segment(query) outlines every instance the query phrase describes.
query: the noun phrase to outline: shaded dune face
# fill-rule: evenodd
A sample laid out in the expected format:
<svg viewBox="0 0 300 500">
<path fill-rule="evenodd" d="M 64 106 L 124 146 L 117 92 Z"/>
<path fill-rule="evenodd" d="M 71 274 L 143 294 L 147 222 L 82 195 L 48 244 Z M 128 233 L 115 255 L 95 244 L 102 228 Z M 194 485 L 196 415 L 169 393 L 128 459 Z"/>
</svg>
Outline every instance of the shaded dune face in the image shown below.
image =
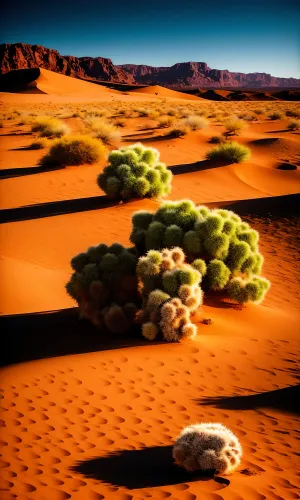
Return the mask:
<svg viewBox="0 0 300 500">
<path fill-rule="evenodd" d="M 2 279 L 0 290 L 2 347 L 0 395 L 1 499 L 90 500 L 112 499 L 120 500 L 165 499 L 190 500 L 297 499 L 299 482 L 295 465 L 298 459 L 299 383 L 299 276 L 298 255 L 299 223 L 299 131 L 288 131 L 288 118 L 284 116 L 274 122 L 269 119 L 263 104 L 227 101 L 216 103 L 202 99 L 186 100 L 166 88 L 165 105 L 157 95 L 141 91 L 127 94 L 41 69 L 34 81 L 42 94 L 14 93 L 1 96 L 7 116 L 0 131 L 1 265 Z M 84 126 L 81 114 L 93 109 L 108 111 L 111 121 L 121 118 L 119 111 L 129 109 L 130 116 L 121 115 L 124 121 L 119 142 L 108 146 L 109 150 L 139 142 L 160 150 L 162 160 L 173 173 L 171 200 L 190 198 L 194 203 L 233 210 L 260 233 L 260 250 L 265 258 L 263 273 L 273 284 L 263 304 L 258 306 L 234 307 L 221 296 L 205 295 L 203 309 L 192 318 L 199 331 L 195 340 L 178 344 L 146 342 L 132 331 L 125 335 L 102 333 L 88 322 L 79 321 L 74 301 L 65 293 L 64 287 L 71 274 L 70 259 L 84 249 L 102 242 L 109 245 L 117 241 L 128 248 L 132 214 L 140 209 L 155 213 L 160 203 L 149 198 L 118 204 L 107 198 L 97 185 L 96 179 L 107 163 L 41 169 L 37 164 L 48 149 L 32 150 L 29 145 L 36 139 L 29 123 L 21 123 L 23 115 L 52 113 L 66 124 L 74 134 L 82 133 Z M 166 137 L 153 117 L 139 116 L 138 108 L 160 109 L 164 106 L 165 112 L 180 108 L 212 114 L 222 105 L 220 112 L 249 113 L 258 107 L 264 108 L 259 120 L 247 122 L 247 127 L 235 140 L 251 149 L 252 158 L 241 164 L 215 164 L 205 159 L 205 155 L 214 145 L 209 142 L 213 135 L 221 136 L 225 129 L 221 121 L 211 118 L 206 128 L 188 132 L 183 138 Z M 190 457 L 186 445 L 173 452 L 173 446 L 185 427 L 207 422 L 222 423 L 234 433 L 243 448 L 242 460 L 232 475 L 226 477 L 220 463 L 212 465 L 216 450 L 222 450 L 227 439 L 206 437 L 201 448 L 206 456 L 206 471 L 198 470 L 199 460 Z M 285 110 L 287 103 L 270 102 L 271 110 Z M 191 444 L 199 436 L 191 432 Z M 180 466 L 188 458 L 188 470 Z"/>
</svg>

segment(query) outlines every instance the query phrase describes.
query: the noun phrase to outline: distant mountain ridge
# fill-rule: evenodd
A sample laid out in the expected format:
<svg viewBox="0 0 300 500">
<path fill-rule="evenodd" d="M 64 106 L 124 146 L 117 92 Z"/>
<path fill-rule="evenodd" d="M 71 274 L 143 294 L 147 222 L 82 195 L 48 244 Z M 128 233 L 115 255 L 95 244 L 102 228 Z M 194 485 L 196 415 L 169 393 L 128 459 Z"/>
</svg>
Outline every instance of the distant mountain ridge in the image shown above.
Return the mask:
<svg viewBox="0 0 300 500">
<path fill-rule="evenodd" d="M 102 81 L 131 84 L 150 85 L 159 85 L 171 88 L 231 88 L 263 88 L 270 87 L 293 88 L 300 88 L 300 79 L 290 78 L 278 78 L 266 73 L 242 73 L 225 70 L 211 69 L 205 62 L 190 62 L 178 63 L 170 67 L 155 67 L 144 65 L 127 64 L 121 65 L 114 65 L 110 59 L 99 57 L 85 57 L 63 56 L 56 50 L 46 48 L 40 45 L 32 45 L 21 43 L 13 44 L 0 44 L 0 70 L 2 74 L 14 70 L 34 68 L 40 67 L 52 71 L 77 78 L 86 79 L 93 81 Z"/>
</svg>

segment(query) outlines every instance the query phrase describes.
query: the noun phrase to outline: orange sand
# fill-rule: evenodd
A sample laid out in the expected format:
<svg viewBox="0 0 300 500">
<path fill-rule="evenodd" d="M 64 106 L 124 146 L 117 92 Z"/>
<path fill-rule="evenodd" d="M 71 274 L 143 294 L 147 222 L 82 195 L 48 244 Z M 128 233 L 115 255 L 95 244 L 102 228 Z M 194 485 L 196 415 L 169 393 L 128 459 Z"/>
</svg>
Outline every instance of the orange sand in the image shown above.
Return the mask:
<svg viewBox="0 0 300 500">
<path fill-rule="evenodd" d="M 4 223 L 0 227 L 1 250 L 0 261 L 2 281 L 0 291 L 2 334 L 11 347 L 3 352 L 11 365 L 1 367 L 0 500 L 60 500 L 143 499 L 206 500 L 286 500 L 299 498 L 299 444 L 298 379 L 300 304 L 300 274 L 298 248 L 299 220 L 293 211 L 300 198 L 294 200 L 294 208 L 287 208 L 300 190 L 300 134 L 286 131 L 286 120 L 271 122 L 267 120 L 251 123 L 237 140 L 251 148 L 252 156 L 248 162 L 214 168 L 203 160 L 210 147 L 209 138 L 224 131 L 222 126 L 213 122 L 203 131 L 188 133 L 183 139 L 170 139 L 147 118 L 129 118 L 122 132 L 122 145 L 140 141 L 158 148 L 162 158 L 174 173 L 171 199 L 190 198 L 195 202 L 228 207 L 242 214 L 261 234 L 261 250 L 265 258 L 264 275 L 272 281 L 272 287 L 263 305 L 241 308 L 231 307 L 219 299 L 206 297 L 203 310 L 197 313 L 198 335 L 195 341 L 176 345 L 148 344 L 141 340 L 106 338 L 87 324 L 78 322 L 74 302 L 65 294 L 64 285 L 70 273 L 69 261 L 73 255 L 98 242 L 128 244 L 132 213 L 138 209 L 155 210 L 159 204 L 151 200 L 133 201 L 115 206 L 107 201 L 94 181 L 105 163 L 36 173 L 38 159 L 45 152 L 26 150 L 33 138 L 29 127 L 6 121 L 0 132 L 0 193 Z M 215 478 L 192 476 L 172 466 L 171 447 L 183 426 L 200 421 L 222 422 L 237 434 L 245 451 L 241 465 L 232 476 Z M 111 98 L 139 102 L 140 89 L 127 95 L 85 82 L 74 81 L 74 86 L 68 90 L 69 78 L 43 70 L 38 86 L 47 94 L 1 95 L 0 99 L 19 109 L 32 101 L 40 109 L 51 109 L 50 101 L 71 107 L 75 102 L 94 101 Z M 64 120 L 74 132 L 80 130 L 81 120 L 73 118 Z M 277 169 L 282 163 L 295 166 L 294 170 Z M 202 318 L 212 318 L 212 325 L 203 325 Z"/>
</svg>

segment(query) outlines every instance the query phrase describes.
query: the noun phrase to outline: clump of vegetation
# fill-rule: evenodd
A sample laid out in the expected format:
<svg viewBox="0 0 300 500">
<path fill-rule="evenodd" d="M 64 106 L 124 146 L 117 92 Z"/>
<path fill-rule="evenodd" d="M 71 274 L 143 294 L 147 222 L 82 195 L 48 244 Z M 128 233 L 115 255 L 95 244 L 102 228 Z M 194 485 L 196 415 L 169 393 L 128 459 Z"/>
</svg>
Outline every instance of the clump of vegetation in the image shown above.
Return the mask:
<svg viewBox="0 0 300 500">
<path fill-rule="evenodd" d="M 189 116 L 183 120 L 183 124 L 190 129 L 194 131 L 199 130 L 200 130 L 207 127 L 209 123 L 207 119 L 206 119 L 201 116 L 195 115 L 191 115 Z"/>
<path fill-rule="evenodd" d="M 271 283 L 267 279 L 257 276 L 251 276 L 250 278 L 244 279 L 238 277 L 231 279 L 228 285 L 228 293 L 230 298 L 237 302 L 241 304 L 248 302 L 259 304 L 264 300 L 265 295 L 269 289 Z"/>
<path fill-rule="evenodd" d="M 246 125 L 244 121 L 240 119 L 236 118 L 232 118 L 230 119 L 225 121 L 224 123 L 225 131 L 224 135 L 228 136 L 231 135 L 239 135 L 245 127 Z"/>
<path fill-rule="evenodd" d="M 42 166 L 51 165 L 62 166 L 87 164 L 92 164 L 104 158 L 106 153 L 106 148 L 100 141 L 89 136 L 73 136 L 69 136 L 55 140 L 50 148 L 49 152 L 39 161 Z"/>
<path fill-rule="evenodd" d="M 116 243 L 108 247 L 105 243 L 90 248 L 86 251 L 77 255 L 70 261 L 74 272 L 66 286 L 67 293 L 78 303 L 81 317 L 87 319 L 98 328 L 106 327 L 108 331 L 115 333 L 126 333 L 133 326 L 140 301 L 137 284 L 136 269 L 137 257 L 134 249 L 128 249 Z"/>
<path fill-rule="evenodd" d="M 45 138 L 38 138 L 32 142 L 29 147 L 29 148 L 33 150 L 37 150 L 46 148 L 49 144 L 49 141 Z"/>
<path fill-rule="evenodd" d="M 163 115 L 157 119 L 158 125 L 158 126 L 162 128 L 166 128 L 171 127 L 174 122 L 174 117 L 171 117 L 167 115 Z"/>
<path fill-rule="evenodd" d="M 298 118 L 300 118 L 300 111 L 294 110 L 286 110 L 285 114 L 286 114 L 287 117 Z"/>
<path fill-rule="evenodd" d="M 108 157 L 109 164 L 99 176 L 97 181 L 100 188 L 111 198 L 125 200 L 131 198 L 157 198 L 169 194 L 171 190 L 172 173 L 167 169 L 165 165 L 158 160 L 160 156 L 159 151 L 153 148 L 146 147 L 139 143 L 126 147 L 112 151 Z"/>
<path fill-rule="evenodd" d="M 240 163 L 250 158 L 251 153 L 250 149 L 238 143 L 231 141 L 232 142 L 223 143 L 209 151 L 206 155 L 206 159 L 213 161 L 218 161 L 232 163 Z"/>
<path fill-rule="evenodd" d="M 175 124 L 170 128 L 166 134 L 166 136 L 173 138 L 178 138 L 182 137 L 188 133 L 188 129 L 187 126 L 182 123 L 179 123 Z"/>
<path fill-rule="evenodd" d="M 212 136 L 209 141 L 210 143 L 215 144 L 220 144 L 225 142 L 225 137 L 221 135 L 215 135 L 217 136 Z"/>
<path fill-rule="evenodd" d="M 204 206 L 196 206 L 189 199 L 178 202 L 167 201 L 154 213 L 143 211 L 136 212 L 132 217 L 133 226 L 130 238 L 131 242 L 135 245 L 139 254 L 143 255 L 150 250 L 159 250 L 167 248 L 179 247 L 183 249 L 187 260 L 194 268 L 198 270 L 203 278 L 202 285 L 203 289 L 212 292 L 226 290 L 233 279 L 238 277 L 247 282 L 247 291 L 252 289 L 250 283 L 258 277 L 261 273 L 263 258 L 259 251 L 259 233 L 253 229 L 236 214 L 228 210 L 218 209 L 211 210 Z M 238 294 L 231 290 L 230 297 L 240 302 L 237 298 L 243 297 L 243 302 L 258 302 L 265 297 L 259 294 L 254 297 L 254 293 Z M 268 280 L 259 281 L 265 292 L 269 287 Z"/>
<path fill-rule="evenodd" d="M 293 131 L 295 130 L 299 130 L 300 128 L 300 120 L 299 120 L 293 119 L 295 120 L 290 120 L 288 124 L 288 129 Z"/>
<path fill-rule="evenodd" d="M 275 112 L 272 112 L 268 115 L 271 120 L 276 121 L 274 120 L 279 120 L 283 118 L 283 114 L 282 113 L 278 111 L 273 111 Z"/>
<path fill-rule="evenodd" d="M 40 116 L 42 117 L 37 117 L 31 127 L 31 130 L 38 133 L 40 137 L 55 137 L 59 138 L 69 133 L 69 128 L 63 123 L 59 119 L 53 118 L 46 116 Z"/>
<path fill-rule="evenodd" d="M 121 139 L 121 135 L 117 128 L 111 124 L 106 122 L 101 119 L 91 117 L 93 118 L 88 118 L 84 121 L 92 132 L 93 137 L 101 140 L 105 144 L 110 144 L 118 141 Z"/>
<path fill-rule="evenodd" d="M 140 258 L 137 265 L 137 274 L 142 283 L 143 309 L 140 318 L 143 324 L 142 328 L 143 336 L 149 340 L 161 338 L 169 342 L 178 341 L 184 338 L 193 338 L 196 334 L 196 326 L 191 323 L 191 316 L 199 307 L 202 303 L 203 296 L 200 284 L 202 277 L 200 272 L 185 262 L 185 255 L 181 248 L 176 247 L 172 249 L 165 249 L 161 252 L 153 250 L 149 251 L 146 256 Z"/>
<path fill-rule="evenodd" d="M 217 474 L 230 474 L 239 466 L 242 456 L 242 447 L 236 435 L 222 424 L 218 423 L 202 423 L 185 427 L 176 441 L 173 447 L 173 456 L 175 463 L 190 472 L 198 470 L 205 471 L 213 471 Z"/>
</svg>

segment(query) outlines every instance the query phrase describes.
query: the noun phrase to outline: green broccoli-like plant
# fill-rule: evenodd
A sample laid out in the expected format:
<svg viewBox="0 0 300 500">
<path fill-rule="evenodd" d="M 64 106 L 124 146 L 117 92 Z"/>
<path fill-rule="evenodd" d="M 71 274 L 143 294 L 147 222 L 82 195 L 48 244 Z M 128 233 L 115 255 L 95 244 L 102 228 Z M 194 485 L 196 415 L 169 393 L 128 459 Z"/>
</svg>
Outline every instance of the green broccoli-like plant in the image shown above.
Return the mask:
<svg viewBox="0 0 300 500">
<path fill-rule="evenodd" d="M 99 186 L 110 198 L 122 200 L 133 198 L 158 198 L 169 194 L 171 190 L 172 173 L 165 165 L 159 161 L 160 155 L 159 151 L 153 148 L 143 146 L 142 144 L 138 143 L 111 152 L 108 157 L 109 164 L 105 167 L 103 172 L 98 177 L 97 182 Z"/>
<path fill-rule="evenodd" d="M 201 268 L 200 264 L 194 267 L 186 263 L 183 250 L 178 247 L 171 249 L 165 249 L 161 252 L 151 249 L 146 255 L 139 258 L 137 266 L 137 273 L 142 285 L 143 309 L 141 314 L 142 330 L 143 336 L 150 341 L 160 337 L 169 342 L 178 341 L 184 338 L 190 338 L 196 335 L 197 328 L 191 321 L 191 315 L 195 313 L 202 303 L 203 295 L 200 285 L 203 274 L 197 269 Z"/>
<path fill-rule="evenodd" d="M 260 276 L 264 259 L 259 250 L 259 234 L 247 223 L 242 221 L 240 217 L 232 211 L 223 209 L 210 209 L 205 206 L 196 206 L 190 199 L 177 202 L 169 201 L 162 203 L 155 213 L 141 211 L 134 214 L 132 219 L 133 225 L 130 239 L 135 246 L 139 255 L 143 256 L 151 250 L 161 250 L 166 247 L 170 249 L 177 247 L 182 248 L 186 256 L 186 260 L 205 277 L 203 281 L 203 289 L 207 291 L 215 291 L 226 290 L 232 280 L 238 277 L 244 280 L 251 281 L 253 276 Z M 176 296 L 176 281 L 172 273 L 164 276 L 164 284 L 168 287 L 167 291 L 171 297 Z"/>
<path fill-rule="evenodd" d="M 137 254 L 134 248 L 125 248 L 117 242 L 109 246 L 102 244 L 92 247 L 72 258 L 71 265 L 74 272 L 66 286 L 66 291 L 78 304 L 81 318 L 85 318 L 99 328 L 106 327 L 111 333 L 126 333 L 134 323 L 136 314 L 140 305 L 140 296 L 138 290 L 138 281 L 136 275 Z"/>
<path fill-rule="evenodd" d="M 228 293 L 230 298 L 240 304 L 243 304 L 249 302 L 257 304 L 261 303 L 264 299 L 265 295 L 270 287 L 270 283 L 267 279 L 257 276 L 253 275 L 250 279 L 243 279 L 239 277 L 234 278 L 229 282 L 228 287 Z"/>
</svg>

